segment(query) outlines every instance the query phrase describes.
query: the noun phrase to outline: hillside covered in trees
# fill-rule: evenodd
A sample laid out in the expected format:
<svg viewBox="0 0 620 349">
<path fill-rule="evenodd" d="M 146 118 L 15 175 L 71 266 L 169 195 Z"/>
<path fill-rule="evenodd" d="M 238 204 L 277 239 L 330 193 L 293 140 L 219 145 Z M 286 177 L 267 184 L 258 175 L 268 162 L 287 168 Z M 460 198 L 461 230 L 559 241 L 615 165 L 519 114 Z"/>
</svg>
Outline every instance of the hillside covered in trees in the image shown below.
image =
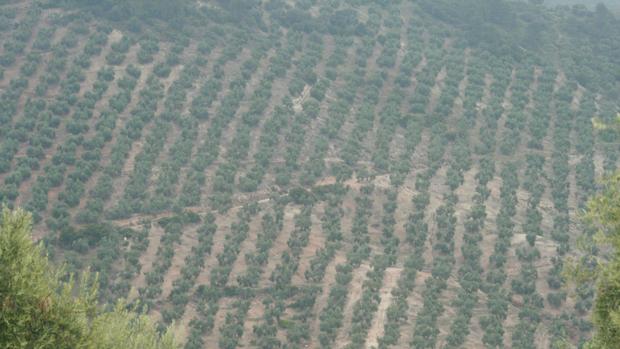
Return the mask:
<svg viewBox="0 0 620 349">
<path fill-rule="evenodd" d="M 597 0 L 581 0 L 583 1 L 575 0 L 547 0 L 543 3 L 549 6 L 565 6 L 584 5 L 592 9 L 593 8 L 600 3 L 604 4 L 608 8 L 612 11 L 616 13 L 620 10 L 620 0 L 595 1 Z"/>
<path fill-rule="evenodd" d="M 565 260 L 589 261 L 592 269 L 606 249 L 588 248 L 598 229 L 581 218 L 589 198 L 600 189 L 597 179 L 617 170 L 619 145 L 618 131 L 594 126 L 617 121 L 620 96 L 620 20 L 605 5 L 551 7 L 540 1 L 476 0 L 8 0 L 0 1 L 0 202 L 10 208 L 21 207 L 33 214 L 33 238 L 42 243 L 52 261 L 65 265 L 65 273 L 97 272 L 101 304 L 115 304 L 119 297 L 143 308 L 162 330 L 171 326 L 183 348 L 581 348 L 594 335 L 595 280 L 571 284 L 563 273 Z"/>
</svg>

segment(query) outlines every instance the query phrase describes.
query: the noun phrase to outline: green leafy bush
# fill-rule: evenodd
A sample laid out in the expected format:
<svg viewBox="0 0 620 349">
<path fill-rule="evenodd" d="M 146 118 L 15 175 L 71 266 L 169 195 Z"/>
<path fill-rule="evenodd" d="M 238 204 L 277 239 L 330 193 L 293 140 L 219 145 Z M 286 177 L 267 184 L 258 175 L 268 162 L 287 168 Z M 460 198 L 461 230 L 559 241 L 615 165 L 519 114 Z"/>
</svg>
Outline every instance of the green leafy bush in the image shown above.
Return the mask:
<svg viewBox="0 0 620 349">
<path fill-rule="evenodd" d="M 97 301 L 97 278 L 86 274 L 82 275 L 79 286 L 71 276 L 68 281 L 62 281 L 62 270 L 54 268 L 43 254 L 43 246 L 32 243 L 31 236 L 31 216 L 22 210 L 12 211 L 3 209 L 0 221 L 0 270 L 0 297 L 3 301 L 0 307 L 0 347 L 8 348 L 144 348 L 165 349 L 178 347 L 170 330 L 163 336 L 159 334 L 155 325 L 147 316 L 127 310 L 122 301 L 111 311 L 104 311 Z"/>
</svg>

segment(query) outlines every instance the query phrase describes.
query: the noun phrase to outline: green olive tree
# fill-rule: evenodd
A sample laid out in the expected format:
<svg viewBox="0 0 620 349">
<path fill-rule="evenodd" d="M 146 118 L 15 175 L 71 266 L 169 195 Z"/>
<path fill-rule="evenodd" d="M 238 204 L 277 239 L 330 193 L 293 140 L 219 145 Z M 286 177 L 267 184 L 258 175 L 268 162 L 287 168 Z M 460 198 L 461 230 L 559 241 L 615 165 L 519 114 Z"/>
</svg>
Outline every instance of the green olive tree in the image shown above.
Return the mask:
<svg viewBox="0 0 620 349">
<path fill-rule="evenodd" d="M 121 301 L 109 312 L 97 303 L 97 277 L 86 274 L 82 275 L 78 284 L 72 276 L 65 282 L 62 270 L 51 265 L 44 253 L 41 245 L 33 243 L 31 235 L 31 215 L 22 210 L 10 211 L 4 207 L 0 217 L 0 348 L 7 348 L 66 349 L 80 348 L 93 349 L 98 348 L 115 349 L 136 348 L 172 349 L 178 348 L 171 330 L 162 335 L 157 330 L 155 323 L 145 315 L 128 310 L 125 304 Z"/>
</svg>

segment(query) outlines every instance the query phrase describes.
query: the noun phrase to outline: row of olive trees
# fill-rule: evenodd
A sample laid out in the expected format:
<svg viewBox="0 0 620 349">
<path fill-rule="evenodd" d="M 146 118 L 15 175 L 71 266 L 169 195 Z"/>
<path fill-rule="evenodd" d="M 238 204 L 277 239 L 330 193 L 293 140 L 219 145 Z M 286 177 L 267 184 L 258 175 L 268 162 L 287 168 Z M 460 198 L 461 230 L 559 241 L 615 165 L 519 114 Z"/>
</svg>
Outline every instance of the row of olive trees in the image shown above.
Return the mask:
<svg viewBox="0 0 620 349">
<path fill-rule="evenodd" d="M 292 66 L 292 60 L 295 52 L 303 50 L 303 40 L 299 34 L 287 33 L 286 44 L 279 48 L 271 59 L 264 75 L 250 98 L 248 111 L 239 116 L 241 121 L 237 126 L 234 137 L 224 158 L 224 162 L 215 172 L 211 201 L 218 210 L 227 210 L 231 206 L 233 194 L 237 185 L 237 176 L 242 163 L 249 155 L 251 143 L 251 134 L 253 129 L 258 128 L 272 99 L 273 85 L 278 83 L 278 79 L 283 79 Z M 292 112 L 292 104 L 286 95 L 281 106 L 276 104 L 271 118 L 266 118 L 265 124 L 272 128 L 286 125 L 285 115 Z M 257 182 L 251 183 L 245 178 L 244 184 L 248 185 L 257 186 Z M 277 142 L 277 137 L 272 140 Z"/>
<path fill-rule="evenodd" d="M 115 78 L 114 72 L 111 68 L 101 67 L 97 74 L 96 79 L 87 91 L 82 85 L 86 81 L 85 70 L 90 67 L 91 59 L 101 54 L 108 41 L 108 29 L 101 28 L 97 32 L 92 34 L 83 50 L 83 54 L 77 57 L 75 63 L 69 70 L 66 77 L 62 82 L 59 95 L 48 106 L 49 111 L 53 114 L 61 116 L 64 122 L 64 130 L 67 136 L 62 140 L 55 140 L 55 148 L 51 153 L 52 158 L 50 163 L 45 166 L 42 173 L 36 179 L 31 189 L 31 197 L 25 206 L 34 213 L 36 218 L 45 213 L 49 205 L 48 193 L 53 188 L 61 188 L 66 181 L 65 177 L 70 167 L 78 163 L 77 152 L 84 142 L 84 137 L 89 130 L 95 119 L 95 104 L 100 101 L 112 82 Z M 51 217 L 46 217 L 46 224 L 51 230 L 58 231 L 68 224 L 69 217 L 66 205 L 54 205 Z M 67 196 L 66 200 L 70 202 L 76 201 L 74 197 Z M 82 89 L 83 95 L 79 96 Z"/>
</svg>

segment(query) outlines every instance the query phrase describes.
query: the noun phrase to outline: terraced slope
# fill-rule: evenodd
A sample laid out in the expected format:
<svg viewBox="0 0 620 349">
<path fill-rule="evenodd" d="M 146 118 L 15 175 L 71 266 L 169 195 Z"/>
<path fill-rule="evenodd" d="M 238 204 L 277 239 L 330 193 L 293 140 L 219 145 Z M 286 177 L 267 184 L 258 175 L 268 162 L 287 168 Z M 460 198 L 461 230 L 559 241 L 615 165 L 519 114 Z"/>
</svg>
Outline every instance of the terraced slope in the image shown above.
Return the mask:
<svg viewBox="0 0 620 349">
<path fill-rule="evenodd" d="M 105 298 L 125 297 L 146 304 L 149 314 L 166 324 L 175 321 L 186 348 L 547 348 L 562 341 L 577 343 L 590 335 L 588 316 L 593 296 L 592 288 L 566 289 L 561 274 L 563 256 L 571 255 L 583 230 L 578 217 L 588 196 L 596 189 L 595 178 L 617 168 L 618 144 L 614 134 L 593 130 L 591 118 L 613 119 L 618 110 L 612 99 L 579 84 L 557 64 L 543 59 L 507 60 L 463 43 L 454 32 L 410 2 L 381 3 L 308 1 L 297 5 L 311 14 L 333 11 L 333 20 L 354 19 L 351 32 L 339 21 L 342 31 L 306 32 L 279 22 L 275 12 L 264 14 L 266 30 L 259 33 L 225 22 L 205 23 L 204 35 L 161 41 L 155 31 L 131 32 L 124 27 L 65 10 L 41 8 L 27 2 L 0 6 L 0 87 L 0 201 L 29 209 L 36 219 L 35 233 L 72 271 L 89 267 L 100 273 Z"/>
</svg>

